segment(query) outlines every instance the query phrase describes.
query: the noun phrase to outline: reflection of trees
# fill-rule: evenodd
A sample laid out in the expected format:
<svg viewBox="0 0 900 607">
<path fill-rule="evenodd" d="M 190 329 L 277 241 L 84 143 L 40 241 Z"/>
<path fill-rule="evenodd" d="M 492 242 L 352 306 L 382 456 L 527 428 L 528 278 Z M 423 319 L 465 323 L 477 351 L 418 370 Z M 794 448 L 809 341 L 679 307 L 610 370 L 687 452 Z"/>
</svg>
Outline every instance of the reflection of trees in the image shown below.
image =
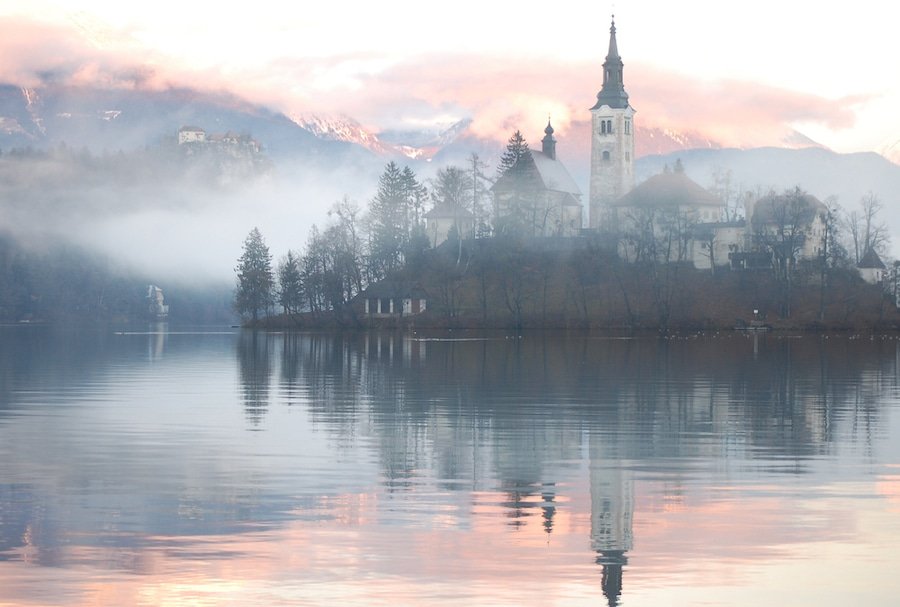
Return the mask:
<svg viewBox="0 0 900 607">
<path fill-rule="evenodd" d="M 286 383 L 302 375 L 313 417 L 337 437 L 371 435 L 377 440 L 385 473 L 390 478 L 401 477 L 429 465 L 453 479 L 489 460 L 496 474 L 509 487 L 540 487 L 546 459 L 577 457 L 583 429 L 602 431 L 607 439 L 606 453 L 611 457 L 636 459 L 686 457 L 718 452 L 722 457 L 807 458 L 828 451 L 838 425 L 854 419 L 858 425 L 846 427 L 855 439 L 864 440 L 878 410 L 873 406 L 884 389 L 880 367 L 894 362 L 893 346 L 878 340 L 761 337 L 756 355 L 748 337 L 626 340 L 584 338 L 577 336 L 527 336 L 523 339 L 491 338 L 479 341 L 425 341 L 398 334 L 369 334 L 354 336 L 300 336 L 284 354 L 294 375 L 282 377 Z"/>
<path fill-rule="evenodd" d="M 237 342 L 241 386 L 243 403 L 248 420 L 255 426 L 260 423 L 268 408 L 269 402 L 269 386 L 272 369 L 272 365 L 270 351 L 273 346 L 273 341 L 268 334 L 256 331 L 246 331 L 241 333 L 240 337 Z"/>
<path fill-rule="evenodd" d="M 546 533 L 552 533 L 560 496 L 565 494 L 566 462 L 581 462 L 588 453 L 591 490 L 591 543 L 602 572 L 602 589 L 611 606 L 619 603 L 632 533 L 634 468 L 676 470 L 700 459 L 744 462 L 758 459 L 762 468 L 781 473 L 803 473 L 810 459 L 830 452 L 838 440 L 866 443 L 879 415 L 878 404 L 887 387 L 885 378 L 897 376 L 894 342 L 878 340 L 787 338 L 772 334 L 752 338 L 740 334 L 669 339 L 618 339 L 559 334 L 539 334 L 516 338 L 498 334 L 479 340 L 431 340 L 391 333 L 348 336 L 300 336 L 288 355 L 302 380 L 312 421 L 340 441 L 364 441 L 375 448 L 388 491 L 416 491 L 419 476 L 426 474 L 445 490 L 497 492 L 509 524 L 518 527 L 540 523 Z"/>
</svg>

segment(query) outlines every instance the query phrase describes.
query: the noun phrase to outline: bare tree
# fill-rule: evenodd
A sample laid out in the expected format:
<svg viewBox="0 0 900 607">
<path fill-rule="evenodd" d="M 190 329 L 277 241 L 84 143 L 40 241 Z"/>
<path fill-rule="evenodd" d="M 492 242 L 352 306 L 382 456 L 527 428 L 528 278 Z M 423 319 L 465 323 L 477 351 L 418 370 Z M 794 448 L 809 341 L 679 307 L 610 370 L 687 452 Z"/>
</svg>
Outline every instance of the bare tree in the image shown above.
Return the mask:
<svg viewBox="0 0 900 607">
<path fill-rule="evenodd" d="M 754 214 L 754 235 L 758 245 L 770 252 L 776 281 L 780 287 L 782 298 L 782 315 L 789 318 L 791 311 L 792 280 L 799 253 L 804 247 L 810 226 L 815 218 L 817 210 L 807 198 L 807 194 L 798 187 L 778 195 L 772 194 L 758 202 Z"/>
<path fill-rule="evenodd" d="M 881 254 L 885 253 L 890 243 L 889 232 L 886 224 L 880 220 L 880 216 L 883 206 L 879 198 L 870 191 L 860 199 L 859 208 L 851 211 L 845 215 L 842 224 L 848 235 L 850 249 L 853 254 L 854 263 L 859 263 L 862 258 L 869 250 L 873 250 Z"/>
<path fill-rule="evenodd" d="M 738 220 L 742 213 L 743 203 L 744 199 L 741 193 L 741 188 L 740 184 L 736 187 L 733 181 L 732 171 L 719 166 L 715 166 L 712 171 L 712 185 L 710 190 L 715 196 L 721 200 L 724 206 L 725 214 L 725 221 L 729 222 Z"/>
</svg>

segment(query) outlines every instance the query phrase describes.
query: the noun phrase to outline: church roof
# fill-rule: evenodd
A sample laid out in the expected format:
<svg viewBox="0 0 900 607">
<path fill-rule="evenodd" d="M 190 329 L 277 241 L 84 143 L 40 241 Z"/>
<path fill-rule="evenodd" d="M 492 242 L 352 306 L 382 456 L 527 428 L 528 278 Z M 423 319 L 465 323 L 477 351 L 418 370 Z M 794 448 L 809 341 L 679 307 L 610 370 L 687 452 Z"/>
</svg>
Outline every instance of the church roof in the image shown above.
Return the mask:
<svg viewBox="0 0 900 607">
<path fill-rule="evenodd" d="M 566 168 L 560 160 L 550 157 L 541 151 L 535 151 L 533 149 L 531 153 L 533 158 L 535 167 L 541 180 L 543 187 L 548 190 L 557 191 L 571 194 L 577 197 L 581 196 L 580 190 Z"/>
<path fill-rule="evenodd" d="M 601 91 L 597 95 L 597 103 L 590 109 L 594 110 L 604 106 L 608 106 L 615 109 L 623 109 L 629 107 L 628 95 L 624 88 L 623 69 L 624 65 L 617 48 L 616 31 L 615 23 L 613 18 L 610 29 L 609 51 L 603 65 L 604 71 L 604 78 Z"/>
<path fill-rule="evenodd" d="M 466 219 L 474 217 L 473 213 L 467 209 L 460 207 L 456 207 L 445 204 L 439 204 L 424 214 L 425 218 L 437 219 L 441 218 L 462 219 Z"/>
<path fill-rule="evenodd" d="M 618 207 L 671 207 L 694 206 L 713 206 L 720 207 L 724 204 L 711 193 L 692 180 L 682 170 L 654 175 L 611 204 Z"/>
<path fill-rule="evenodd" d="M 857 267 L 861 269 L 886 269 L 886 267 L 875 250 L 870 248 L 858 263 Z"/>
<path fill-rule="evenodd" d="M 801 193 L 796 197 L 800 204 L 796 209 L 787 208 L 791 201 L 792 196 L 781 194 L 769 194 L 758 200 L 753 206 L 753 211 L 750 223 L 756 228 L 768 224 L 776 224 L 798 220 L 810 225 L 815 217 L 816 213 L 827 212 L 827 207 L 813 195 Z"/>
</svg>

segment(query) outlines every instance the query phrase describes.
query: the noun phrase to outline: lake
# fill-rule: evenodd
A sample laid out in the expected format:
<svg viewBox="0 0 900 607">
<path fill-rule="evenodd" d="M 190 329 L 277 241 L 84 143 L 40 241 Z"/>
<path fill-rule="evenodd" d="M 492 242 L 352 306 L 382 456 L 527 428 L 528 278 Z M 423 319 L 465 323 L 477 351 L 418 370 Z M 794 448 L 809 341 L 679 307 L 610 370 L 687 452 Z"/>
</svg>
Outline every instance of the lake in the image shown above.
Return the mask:
<svg viewBox="0 0 900 607">
<path fill-rule="evenodd" d="M 157 325 L 129 330 L 64 331 L 43 327 L 0 327 L 0 605 L 700 605 L 894 605 L 900 593 L 900 341 L 894 336 L 802 336 L 727 333 L 658 339 L 551 333 L 503 334 L 269 334 L 229 329 L 181 330 Z"/>
</svg>

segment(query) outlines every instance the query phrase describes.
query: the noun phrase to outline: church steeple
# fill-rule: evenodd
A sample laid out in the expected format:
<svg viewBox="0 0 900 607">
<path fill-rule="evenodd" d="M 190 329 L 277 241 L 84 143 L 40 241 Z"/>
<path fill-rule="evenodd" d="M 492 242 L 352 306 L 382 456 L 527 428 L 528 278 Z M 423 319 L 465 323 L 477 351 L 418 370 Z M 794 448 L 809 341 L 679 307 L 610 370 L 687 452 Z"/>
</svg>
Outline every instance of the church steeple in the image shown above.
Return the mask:
<svg viewBox="0 0 900 607">
<path fill-rule="evenodd" d="M 614 202 L 634 187 L 634 128 L 633 119 L 635 111 L 624 88 L 623 63 L 618 50 L 614 15 L 610 28 L 609 49 L 603 68 L 604 72 L 602 88 L 598 94 L 596 104 L 591 108 L 592 122 L 590 196 L 590 227 L 615 232 L 618 220 Z"/>
<path fill-rule="evenodd" d="M 623 68 L 624 64 L 619 54 L 617 46 L 615 21 L 613 15 L 610 31 L 609 50 L 603 66 L 604 70 L 603 85 L 597 96 L 597 102 L 592 109 L 598 109 L 605 105 L 615 109 L 622 109 L 629 106 L 628 95 L 625 91 L 624 87 Z"/>
<path fill-rule="evenodd" d="M 556 158 L 556 141 L 553 136 L 554 130 L 550 123 L 550 119 L 548 117 L 548 124 L 544 131 L 546 136 L 542 140 L 542 152 L 548 157 L 554 161 Z"/>
</svg>

